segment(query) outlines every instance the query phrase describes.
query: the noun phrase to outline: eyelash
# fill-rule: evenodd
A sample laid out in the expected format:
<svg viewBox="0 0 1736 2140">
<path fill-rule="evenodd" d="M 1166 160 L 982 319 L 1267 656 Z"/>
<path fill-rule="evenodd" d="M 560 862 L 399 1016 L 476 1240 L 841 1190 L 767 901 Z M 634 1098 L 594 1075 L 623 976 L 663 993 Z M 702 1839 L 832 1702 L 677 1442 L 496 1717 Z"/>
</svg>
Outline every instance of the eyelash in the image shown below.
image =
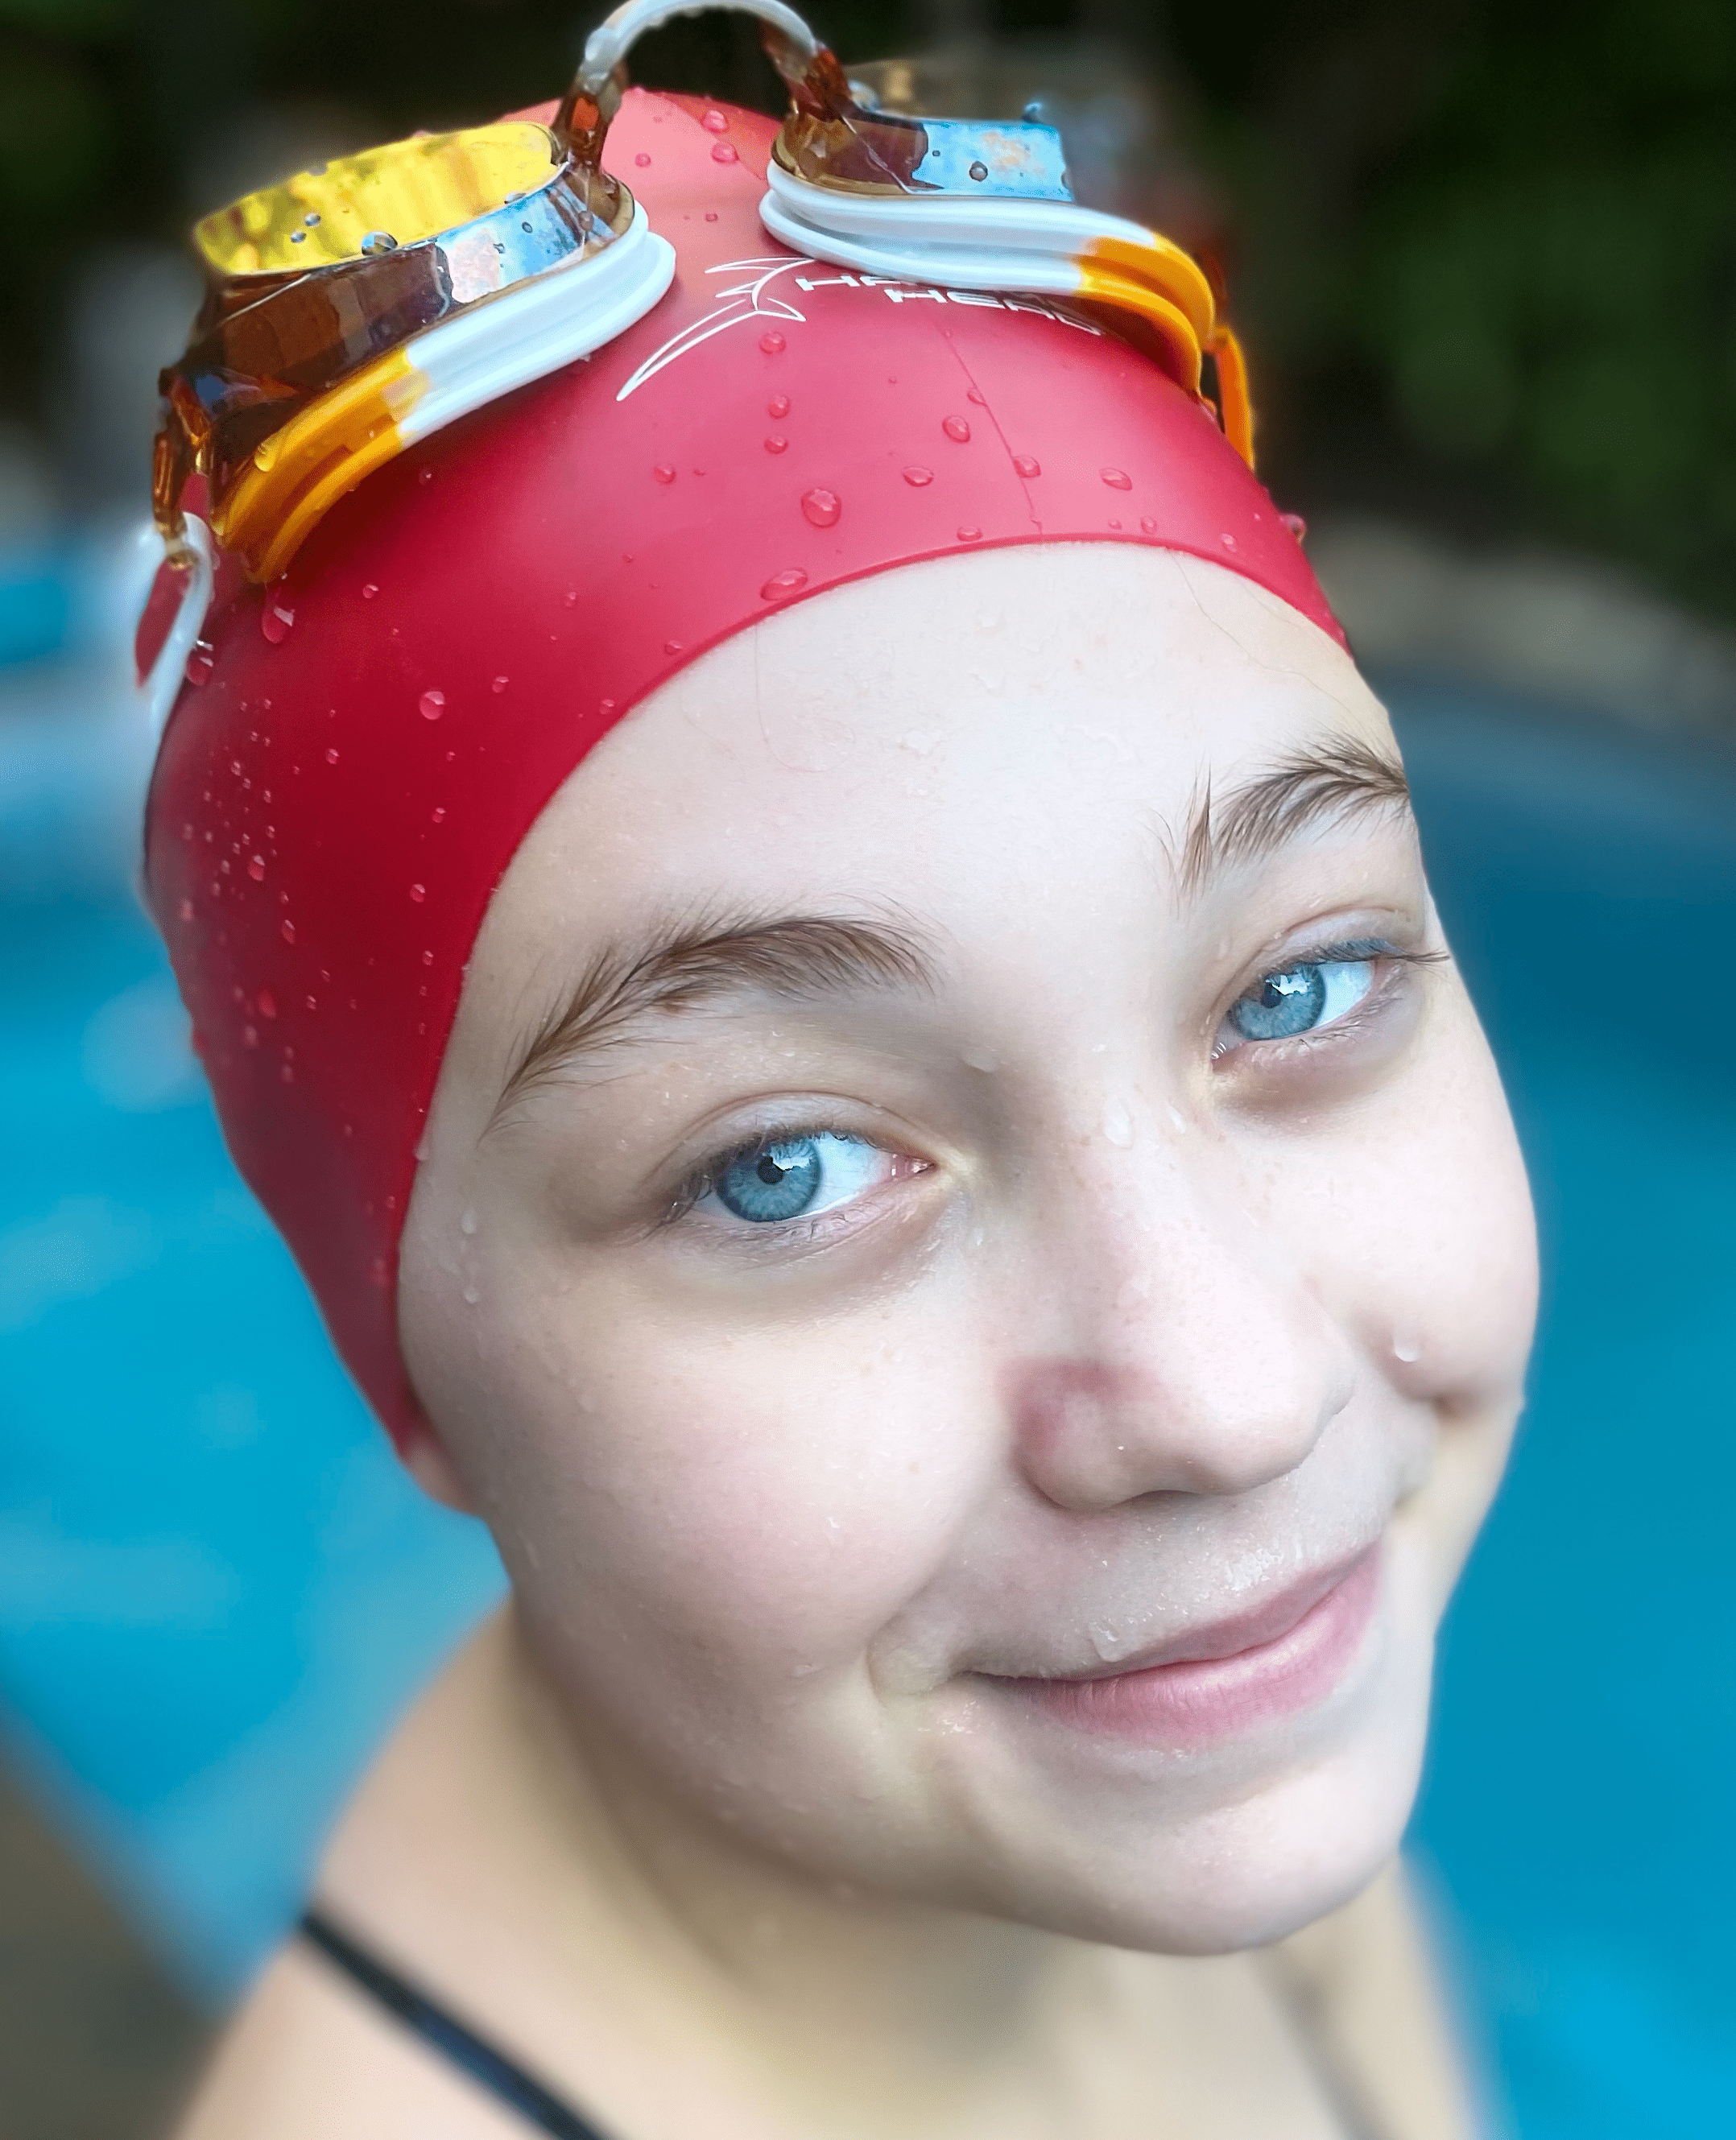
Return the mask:
<svg viewBox="0 0 1736 2140">
<path fill-rule="evenodd" d="M 671 1225 L 683 1217 L 714 1190 L 734 1166 L 770 1147 L 827 1135 L 855 1140 L 858 1132 L 838 1121 L 819 1116 L 793 1117 L 770 1121 L 763 1128 L 707 1158 L 678 1185 L 661 1215 L 661 1224 Z M 782 1234 L 803 1222 L 799 1220 L 788 1222 L 788 1227 L 769 1225 L 763 1229 L 765 1238 Z"/>
<path fill-rule="evenodd" d="M 680 1183 L 659 1216 L 661 1225 L 674 1225 L 691 1213 L 735 1166 L 772 1146 L 829 1135 L 854 1140 L 860 1132 L 832 1116 L 792 1115 L 775 1118 L 706 1159 Z M 1377 964 L 1390 967 L 1418 967 L 1443 962 L 1444 952 L 1404 949 L 1383 938 L 1345 939 L 1305 948 L 1253 975 L 1239 993 L 1244 994 L 1258 983 L 1306 966 L 1342 962 Z M 1290 1041 L 1245 1040 L 1232 1048 L 1213 1047 L 1213 1060 L 1225 1054 L 1294 1048 L 1317 1041 L 1313 1033 Z M 767 1225 L 759 1237 L 763 1240 L 785 1238 L 804 1222 L 794 1220 L 784 1225 Z M 1356 1009 L 1322 1032 L 1335 1034 L 1355 1024 L 1367 1002 Z M 823 1212 L 806 1224 L 811 1232 L 833 1215 Z"/>
<path fill-rule="evenodd" d="M 1417 968 L 1445 962 L 1448 955 L 1442 950 L 1404 949 L 1384 938 L 1364 937 L 1340 940 L 1301 948 L 1252 974 L 1230 1003 L 1238 1001 L 1258 985 L 1304 967 L 1343 963 L 1399 968 Z M 1364 1012 L 1378 1008 L 1380 982 L 1377 977 L 1368 997 L 1334 1023 L 1288 1039 L 1244 1039 L 1230 1047 L 1213 1043 L 1212 1060 L 1253 1051 L 1291 1050 L 1323 1043 L 1355 1028 L 1362 1021 Z M 1230 1010 L 1227 1004 L 1219 1019 L 1220 1029 Z"/>
</svg>

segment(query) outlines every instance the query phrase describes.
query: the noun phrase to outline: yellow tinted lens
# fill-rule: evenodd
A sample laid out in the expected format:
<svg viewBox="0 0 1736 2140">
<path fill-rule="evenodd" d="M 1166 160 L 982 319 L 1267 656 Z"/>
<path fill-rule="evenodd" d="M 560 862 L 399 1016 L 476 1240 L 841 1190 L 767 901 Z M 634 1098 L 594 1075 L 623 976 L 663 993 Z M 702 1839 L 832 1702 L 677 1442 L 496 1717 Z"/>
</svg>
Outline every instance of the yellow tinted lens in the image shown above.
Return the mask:
<svg viewBox="0 0 1736 2140">
<path fill-rule="evenodd" d="M 533 121 L 509 121 L 486 127 L 401 140 L 300 173 L 280 185 L 260 190 L 201 221 L 195 238 L 210 268 L 219 276 L 283 272 L 324 267 L 418 243 L 501 207 L 509 197 L 542 187 L 563 159 L 548 130 Z"/>
</svg>

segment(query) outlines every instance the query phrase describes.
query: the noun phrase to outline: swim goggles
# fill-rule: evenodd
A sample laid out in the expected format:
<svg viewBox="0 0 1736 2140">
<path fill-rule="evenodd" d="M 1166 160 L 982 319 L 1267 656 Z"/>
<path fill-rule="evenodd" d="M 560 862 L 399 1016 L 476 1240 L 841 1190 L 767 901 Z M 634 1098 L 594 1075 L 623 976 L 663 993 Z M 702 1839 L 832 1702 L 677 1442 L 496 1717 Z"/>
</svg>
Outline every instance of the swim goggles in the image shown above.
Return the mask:
<svg viewBox="0 0 1736 2140">
<path fill-rule="evenodd" d="M 675 253 L 602 158 L 626 83 L 626 58 L 639 36 L 676 16 L 708 12 L 704 0 L 627 0 L 595 30 L 551 126 L 522 120 L 402 140 L 309 169 L 206 218 L 194 231 L 208 284 L 187 353 L 161 375 L 165 408 L 153 460 L 153 510 L 170 560 L 185 576 L 177 615 L 143 688 L 156 721 L 166 718 L 210 597 L 214 541 L 260 583 L 277 578 L 331 506 L 381 464 L 464 415 L 606 345 L 652 309 L 673 280 Z M 1162 235 L 1072 201 L 1060 135 L 1030 115 L 1013 123 L 934 119 L 899 107 L 907 68 L 893 61 L 847 75 L 834 55 L 782 0 L 722 0 L 760 20 L 764 46 L 791 94 L 760 213 L 768 231 L 799 253 L 878 277 L 944 288 L 1069 296 L 1110 316 L 1189 392 L 1200 395 L 1205 358 L 1215 365 L 1218 413 L 1229 440 L 1252 462 L 1252 424 L 1242 356 L 1196 263 Z M 188 508 L 194 479 L 203 490 L 204 518 Z"/>
</svg>

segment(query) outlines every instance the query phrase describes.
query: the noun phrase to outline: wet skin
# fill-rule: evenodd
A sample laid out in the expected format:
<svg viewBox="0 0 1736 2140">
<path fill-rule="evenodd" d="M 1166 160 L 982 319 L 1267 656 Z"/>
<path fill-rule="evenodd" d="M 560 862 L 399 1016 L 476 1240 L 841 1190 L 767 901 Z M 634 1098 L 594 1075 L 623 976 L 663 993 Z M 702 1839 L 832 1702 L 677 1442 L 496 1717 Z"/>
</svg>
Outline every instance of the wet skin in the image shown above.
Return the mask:
<svg viewBox="0 0 1736 2140">
<path fill-rule="evenodd" d="M 471 962 L 405 1232 L 400 1323 L 430 1431 L 407 1455 L 429 1489 L 486 1517 L 513 1578 L 514 1604 L 406 1725 L 349 1814 L 320 1877 L 326 1900 L 629 2140 L 1325 2140 L 1336 2123 L 1253 1948 L 1289 1936 L 1331 2034 L 1393 2134 L 1426 2140 L 1470 2131 L 1415 1945 L 1386 1882 L 1421 1759 L 1434 1626 L 1499 1476 L 1520 1401 L 1536 1290 L 1528 1196 L 1497 1079 L 1431 910 L 1386 719 L 1335 645 L 1244 580 L 1195 560 L 1106 543 L 959 554 L 797 604 L 696 662 L 609 736 L 548 807 L 497 891 Z M 294 1952 L 278 1962 L 232 2043 L 189 2136 L 509 2131 L 509 2126 Z"/>
<path fill-rule="evenodd" d="M 1417 1776 L 1434 1623 L 1497 1479 L 1518 1404 L 1535 1293 L 1527 1190 L 1493 1068 L 1431 913 L 1409 817 L 1366 773 L 1397 759 L 1384 716 L 1337 647 L 1258 589 L 1217 568 L 1153 551 L 1078 545 L 972 556 L 888 575 L 791 610 L 699 661 L 613 734 L 555 800 L 511 866 L 477 945 L 407 1230 L 401 1299 L 406 1352 L 453 1474 L 499 1538 L 529 1638 L 627 1824 L 675 1823 L 702 1853 L 767 1853 L 807 1875 L 1170 1952 L 1220 1951 L 1279 1936 L 1354 1893 L 1396 1843 Z M 1375 1555 L 1375 1583 L 1331 1669 L 1188 1721 L 1130 1691 L 1111 1730 L 1030 1684 L 1222 1651 L 1237 1626 Z M 847 1195 L 782 1225 L 744 1220 L 719 1194 L 719 1169 L 805 1141 Z M 1290 1038 L 1247 1038 L 1251 992 L 1310 963 L 1353 971 L 1347 1012 Z M 1365 776 L 1302 822 L 1311 758 Z M 893 940 L 878 964 L 847 956 L 849 929 Z M 656 997 L 654 955 L 676 943 L 674 1002 Z M 742 974 L 717 940 L 775 939 Z M 594 1000 L 550 1034 L 588 975 Z"/>
</svg>

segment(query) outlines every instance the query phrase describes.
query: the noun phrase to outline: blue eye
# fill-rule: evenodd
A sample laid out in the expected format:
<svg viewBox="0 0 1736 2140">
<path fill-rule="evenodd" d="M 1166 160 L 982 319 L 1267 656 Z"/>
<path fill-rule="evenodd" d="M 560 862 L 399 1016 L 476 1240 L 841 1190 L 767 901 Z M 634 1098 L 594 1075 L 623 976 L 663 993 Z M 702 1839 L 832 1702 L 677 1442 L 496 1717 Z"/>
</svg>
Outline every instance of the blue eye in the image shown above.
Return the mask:
<svg viewBox="0 0 1736 2140">
<path fill-rule="evenodd" d="M 1227 1020 L 1241 1039 L 1266 1041 L 1296 1037 L 1335 1022 L 1365 999 L 1373 983 L 1371 960 L 1310 961 L 1265 976 L 1231 1007 Z"/>
<path fill-rule="evenodd" d="M 695 1209 L 720 1210 L 737 1219 L 757 1225 L 776 1224 L 815 1215 L 849 1200 L 886 1176 L 892 1163 L 888 1154 L 861 1141 L 828 1132 L 767 1142 L 731 1160 L 716 1173 L 707 1192 L 696 1201 Z"/>
</svg>

